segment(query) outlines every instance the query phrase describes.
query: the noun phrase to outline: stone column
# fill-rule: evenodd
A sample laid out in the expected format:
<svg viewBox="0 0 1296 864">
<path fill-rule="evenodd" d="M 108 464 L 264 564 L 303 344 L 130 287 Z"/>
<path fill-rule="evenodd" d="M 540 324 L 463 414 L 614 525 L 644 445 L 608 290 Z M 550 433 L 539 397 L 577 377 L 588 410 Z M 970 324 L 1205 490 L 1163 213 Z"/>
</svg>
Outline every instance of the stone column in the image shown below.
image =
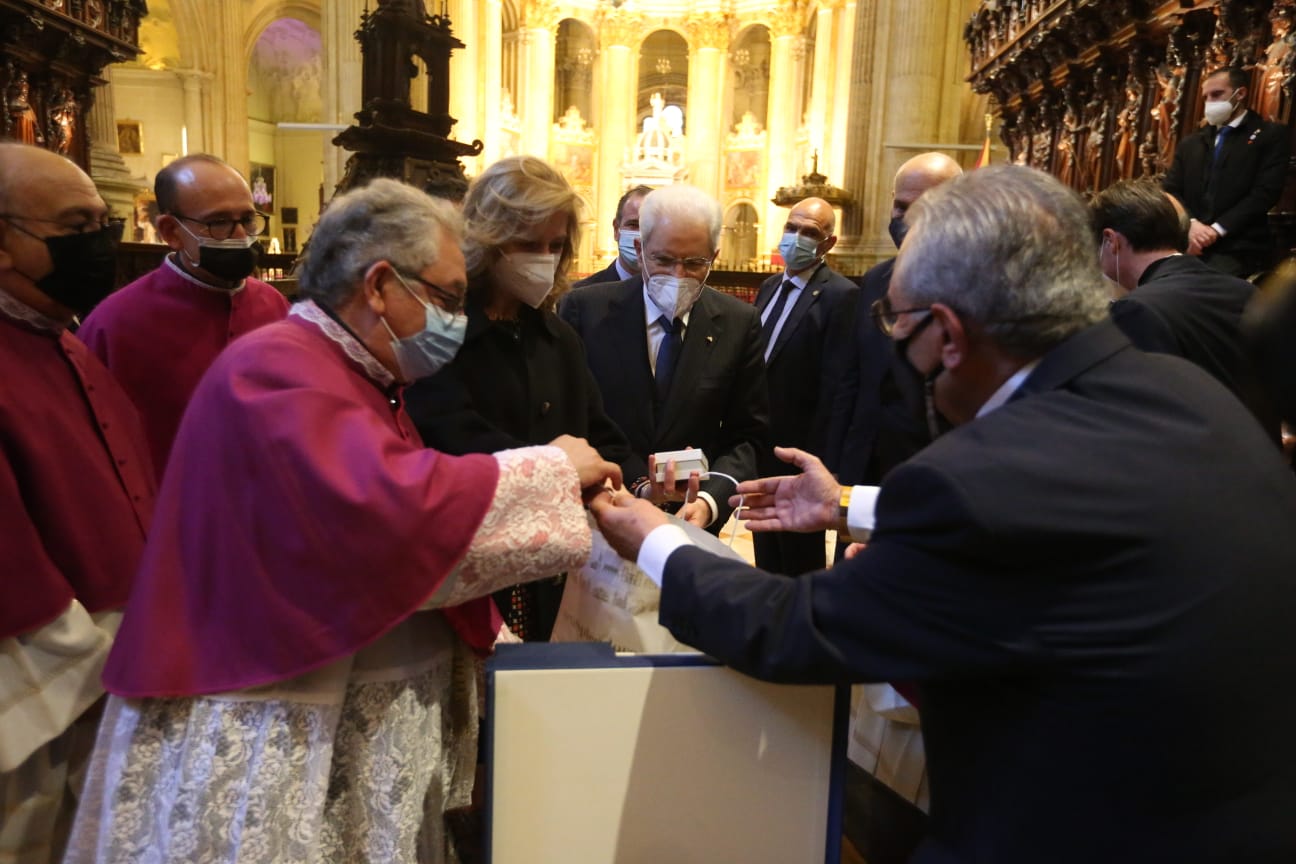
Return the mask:
<svg viewBox="0 0 1296 864">
<path fill-rule="evenodd" d="M 847 92 L 854 96 L 847 113 L 844 151 L 852 154 L 851 158 L 844 161 L 843 187 L 854 197 L 853 203 L 845 208 L 837 246 L 833 255 L 835 269 L 845 273 L 862 273 L 870 261 L 863 248 L 865 226 L 878 223 L 867 211 L 874 202 L 873 197 L 867 194 L 868 168 L 872 106 L 875 54 L 875 30 L 877 14 L 877 0 L 858 0 L 854 13 L 853 43 L 850 58 L 850 77 Z"/>
<path fill-rule="evenodd" d="M 813 80 L 811 99 L 807 120 L 809 126 L 811 151 L 818 150 L 820 154 L 819 166 L 822 172 L 828 165 L 830 106 L 832 102 L 832 91 L 834 86 L 832 54 L 835 49 L 833 23 L 836 7 L 840 7 L 840 0 L 835 0 L 833 4 L 823 3 L 817 13 L 813 69 L 809 72 Z M 834 175 L 831 182 L 841 183 L 841 175 Z"/>
<path fill-rule="evenodd" d="M 186 147 L 188 152 L 198 153 L 207 151 L 208 146 L 203 113 L 203 92 L 213 76 L 200 70 L 183 69 L 174 71 L 181 81 L 183 90 L 183 110 Z"/>
<path fill-rule="evenodd" d="M 483 135 L 478 121 L 482 114 L 482 89 L 479 79 L 479 44 L 477 6 L 476 0 L 451 0 L 448 7 L 453 33 L 468 47 L 454 51 L 450 63 L 450 115 L 458 120 L 451 130 L 451 137 L 469 144 Z"/>
<path fill-rule="evenodd" d="M 595 254 L 603 260 L 615 252 L 611 235 L 611 225 L 617 202 L 624 190 L 620 167 L 625 160 L 635 131 L 636 98 L 636 57 L 631 46 L 637 42 L 642 26 L 640 17 L 623 9 L 605 9 L 599 22 L 600 64 L 599 141 L 597 155 L 596 193 L 597 197 Z"/>
<path fill-rule="evenodd" d="M 799 178 L 795 163 L 795 137 L 801 114 L 802 72 L 804 53 L 801 45 L 800 4 L 785 4 L 776 12 L 771 29 L 771 43 L 770 85 L 766 125 L 768 138 L 767 199 L 773 199 L 779 187 L 798 183 Z M 776 245 L 788 212 L 774 203 L 767 203 L 758 238 L 758 254 L 766 254 Z"/>
<path fill-rule="evenodd" d="M 690 55 L 686 121 L 687 151 L 686 158 L 690 173 L 690 182 L 721 201 L 721 165 L 724 130 L 723 118 L 717 115 L 724 99 L 729 31 L 729 22 L 723 14 L 708 13 L 689 20 Z"/>
<path fill-rule="evenodd" d="M 320 5 L 322 46 L 323 107 L 321 122 L 346 125 L 355 123 L 354 114 L 360 110 L 362 64 L 360 46 L 354 35 L 360 25 L 365 0 L 330 0 Z M 349 153 L 331 143 L 332 133 L 322 132 L 322 145 L 324 176 L 323 183 L 325 200 L 331 197 L 342 176 Z"/>
<path fill-rule="evenodd" d="M 502 80 L 502 15 L 501 0 L 482 0 L 483 10 L 479 39 L 476 45 L 469 43 L 468 54 L 481 51 L 479 108 L 482 124 L 478 133 L 484 142 L 483 164 L 487 165 L 496 160 L 501 152 L 500 107 Z"/>
<path fill-rule="evenodd" d="M 555 74 L 556 27 L 561 16 L 556 0 L 532 0 L 526 11 L 521 33 L 522 39 L 519 73 L 519 88 L 524 92 L 518 96 L 519 112 L 523 127 L 522 151 L 548 160 L 550 131 L 553 121 L 553 93 Z"/>
<path fill-rule="evenodd" d="M 216 34 L 220 47 L 215 80 L 219 85 L 220 103 L 216 119 L 213 146 L 220 146 L 223 151 L 219 155 L 235 168 L 246 175 L 249 169 L 248 76 L 247 62 L 244 52 L 246 39 L 243 3 L 221 3 L 211 5 L 220 9 L 213 14 L 218 15 Z"/>
<path fill-rule="evenodd" d="M 108 66 L 102 72 L 108 83 L 95 88 L 92 105 L 88 118 L 88 133 L 90 137 L 90 174 L 101 196 L 114 216 L 125 218 L 130 226 L 134 220 L 134 196 L 146 186 L 142 178 L 133 178 L 118 150 L 116 135 L 114 97 L 112 87 L 112 67 Z"/>
<path fill-rule="evenodd" d="M 847 137 L 851 107 L 852 44 L 855 37 L 856 0 L 831 0 L 838 3 L 837 9 L 838 25 L 834 30 L 835 46 L 831 49 L 834 53 L 831 122 L 830 132 L 825 143 L 825 151 L 821 160 L 821 171 L 830 177 L 833 183 L 841 186 L 846 172 L 847 154 Z"/>
</svg>

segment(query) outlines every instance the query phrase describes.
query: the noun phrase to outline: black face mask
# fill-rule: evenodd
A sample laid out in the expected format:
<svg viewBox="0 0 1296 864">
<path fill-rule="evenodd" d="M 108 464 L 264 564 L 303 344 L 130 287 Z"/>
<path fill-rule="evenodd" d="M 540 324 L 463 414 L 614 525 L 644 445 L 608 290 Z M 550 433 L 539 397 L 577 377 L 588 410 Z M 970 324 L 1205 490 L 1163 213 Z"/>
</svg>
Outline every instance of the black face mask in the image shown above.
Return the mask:
<svg viewBox="0 0 1296 864">
<path fill-rule="evenodd" d="M 245 246 L 233 245 L 243 241 L 208 241 L 200 243 L 198 267 L 223 280 L 233 283 L 241 282 L 253 273 L 256 267 L 260 251 L 260 245 L 254 241 Z"/>
<path fill-rule="evenodd" d="M 47 237 L 43 239 L 53 264 L 53 271 L 34 283 L 42 292 L 53 300 L 81 315 L 85 315 L 113 290 L 116 273 L 116 253 L 118 232 L 112 228 L 104 228 L 98 231 Z"/>
<path fill-rule="evenodd" d="M 918 369 L 908 357 L 907 349 L 911 341 L 934 319 L 929 313 L 907 336 L 893 342 L 897 364 L 896 375 L 917 382 L 921 381 L 923 393 L 922 418 L 913 418 L 926 427 L 930 442 L 933 441 L 953 426 L 940 415 L 935 406 L 934 397 L 934 389 L 935 381 L 944 370 L 943 365 L 938 365 L 929 373 L 925 373 Z"/>
<path fill-rule="evenodd" d="M 903 217 L 893 217 L 888 224 L 888 232 L 897 249 L 899 249 L 908 231 L 908 227 Z"/>
</svg>

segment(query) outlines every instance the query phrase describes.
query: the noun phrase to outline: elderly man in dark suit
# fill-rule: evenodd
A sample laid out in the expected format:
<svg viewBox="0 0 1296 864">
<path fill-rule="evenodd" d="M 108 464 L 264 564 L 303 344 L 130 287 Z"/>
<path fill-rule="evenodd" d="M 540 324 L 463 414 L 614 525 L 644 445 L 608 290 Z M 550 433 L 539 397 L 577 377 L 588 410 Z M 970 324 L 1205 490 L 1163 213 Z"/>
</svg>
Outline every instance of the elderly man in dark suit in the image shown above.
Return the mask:
<svg viewBox="0 0 1296 864">
<path fill-rule="evenodd" d="M 934 376 L 934 404 L 958 426 L 891 472 L 880 489 L 871 540 L 856 557 L 826 571 L 791 581 L 706 554 L 658 512 L 623 494 L 600 496 L 593 506 L 604 535 L 662 585 L 660 619 L 677 637 L 749 674 L 780 682 L 913 681 L 919 683 L 932 789 L 928 833 L 914 864 L 1054 864 L 1296 861 L 1291 815 L 1296 804 L 1296 692 L 1283 685 L 1296 671 L 1296 549 L 1288 540 L 1296 515 L 1296 484 L 1242 405 L 1206 373 L 1181 358 L 1138 352 L 1106 317 L 1107 291 L 1098 270 L 1083 202 L 1054 178 L 1032 169 L 1001 165 L 972 172 L 930 191 L 915 206 L 879 323 L 916 367 Z M 804 473 L 745 484 L 755 529 L 821 528 L 846 513 L 846 528 L 866 524 L 873 504 L 845 491 L 809 453 L 783 451 Z"/>
<path fill-rule="evenodd" d="M 1247 108 L 1249 74 L 1238 68 L 1222 68 L 1210 73 L 1202 82 L 1206 125 L 1179 143 L 1171 166 L 1163 181 L 1163 188 L 1181 201 L 1191 217 L 1190 252 L 1214 268 L 1244 278 L 1264 270 L 1272 263 L 1272 242 L 1266 214 L 1277 202 L 1284 186 L 1290 149 L 1285 125 L 1266 121 Z"/>
<path fill-rule="evenodd" d="M 1180 218 L 1171 200 L 1150 180 L 1123 180 L 1099 193 L 1091 204 L 1094 228 L 1100 243 L 1100 265 L 1105 275 L 1119 285 L 1123 295 L 1111 304 L 1110 316 L 1136 347 L 1143 350 L 1180 356 L 1202 367 L 1240 398 L 1276 437 L 1277 423 L 1258 391 L 1253 370 L 1246 355 L 1241 330 L 1243 315 L 1256 290 L 1251 283 L 1206 266 L 1200 259 L 1182 254 L 1187 244 Z"/>
<path fill-rule="evenodd" d="M 637 495 L 662 503 L 684 501 L 679 516 L 717 533 L 732 511 L 727 501 L 734 488 L 729 480 L 716 476 L 701 479 L 699 494 L 682 484 L 650 482 L 648 458 L 652 453 L 695 447 L 705 452 L 711 470 L 742 480 L 755 478 L 757 453 L 768 444 L 769 403 L 762 352 L 761 323 L 753 307 L 704 284 L 718 251 L 721 216 L 720 204 L 695 187 L 677 183 L 646 195 L 639 213 L 641 276 L 621 282 L 592 285 L 566 295 L 558 311 L 584 341 L 589 366 L 601 390 L 605 410 L 629 440 L 642 472 L 625 478 Z"/>
<path fill-rule="evenodd" d="M 836 243 L 834 210 L 821 198 L 807 198 L 791 208 L 779 248 L 785 263 L 785 272 L 769 278 L 760 288 L 755 303 L 761 317 L 770 404 L 771 441 L 777 445 L 820 451 L 828 406 L 820 385 L 824 371 L 825 339 L 831 323 L 858 289 L 852 281 L 830 269 L 823 259 Z M 762 569 L 787 575 L 796 575 L 825 567 L 824 533 L 770 532 L 753 537 L 756 562 Z M 758 452 L 757 467 L 762 477 L 781 471 L 783 464 L 774 456 L 772 446 Z"/>
<path fill-rule="evenodd" d="M 579 288 L 594 284 L 620 281 L 632 278 L 639 274 L 640 268 L 636 243 L 640 236 L 639 210 L 644 197 L 652 191 L 649 186 L 638 185 L 625 192 L 619 199 L 613 221 L 614 234 L 617 240 L 618 254 L 607 267 L 573 283 L 572 288 Z"/>
</svg>

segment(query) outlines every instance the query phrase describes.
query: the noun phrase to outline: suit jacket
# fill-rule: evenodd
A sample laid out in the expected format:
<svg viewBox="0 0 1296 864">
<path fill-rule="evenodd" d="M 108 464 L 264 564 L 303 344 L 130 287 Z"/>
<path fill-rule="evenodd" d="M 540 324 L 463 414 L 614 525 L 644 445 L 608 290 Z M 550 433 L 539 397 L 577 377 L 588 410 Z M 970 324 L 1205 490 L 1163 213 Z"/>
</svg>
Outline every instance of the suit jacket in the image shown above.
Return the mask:
<svg viewBox="0 0 1296 864">
<path fill-rule="evenodd" d="M 621 281 L 621 277 L 619 272 L 616 267 L 617 259 L 614 257 L 611 263 L 601 270 L 571 284 L 573 289 L 585 287 L 589 285 Z"/>
<path fill-rule="evenodd" d="M 1242 122 L 1224 141 L 1217 167 L 1214 163 L 1216 127 L 1207 125 L 1181 140 L 1176 149 L 1172 164 L 1163 181 L 1164 189 L 1179 198 L 1191 216 L 1208 226 L 1217 222 L 1228 232 L 1208 250 L 1235 256 L 1259 268 L 1266 266 L 1273 242 L 1268 227 L 1267 213 L 1277 202 L 1283 189 L 1290 152 L 1287 129 L 1283 125 L 1262 120 L 1254 111 L 1248 111 Z"/>
<path fill-rule="evenodd" d="M 829 405 L 824 384 L 826 334 L 844 309 L 849 298 L 858 293 L 856 284 L 821 263 L 811 275 L 787 317 L 766 362 L 766 372 L 769 390 L 771 441 L 773 445 L 806 449 L 812 452 L 821 452 Z M 767 279 L 759 289 L 755 302 L 758 314 L 762 314 L 777 295 L 786 274 L 778 274 Z M 762 476 L 785 473 L 788 466 L 774 457 L 772 446 L 760 451 L 758 468 Z"/>
<path fill-rule="evenodd" d="M 1250 282 L 1221 273 L 1192 257 L 1184 255 L 1164 258 L 1146 268 L 1135 291 L 1111 305 L 1111 317 L 1136 347 L 1146 351 L 1177 355 L 1200 366 L 1240 398 L 1269 429 L 1277 430 L 1277 421 L 1260 395 L 1254 371 L 1243 344 L 1241 328 L 1243 314 L 1256 289 Z"/>
<path fill-rule="evenodd" d="M 1296 690 L 1287 685 L 1296 669 L 1296 548 L 1288 541 L 1296 516 L 1296 484 L 1239 402 L 1201 370 L 1179 358 L 1138 353 L 1109 321 L 1075 335 L 1047 354 L 1008 404 L 941 437 L 894 471 L 883 484 L 871 542 L 857 558 L 797 580 L 781 579 L 685 546 L 669 556 L 664 575 L 659 621 L 682 640 L 751 675 L 782 682 L 915 681 L 920 687 L 932 792 L 928 834 L 914 864 L 1076 862 L 1279 862 L 1296 860 L 1296 833 L 1289 818 L 1296 804 Z"/>
<path fill-rule="evenodd" d="M 894 258 L 877 264 L 856 281 L 860 288 L 854 309 L 845 306 L 836 325 L 829 333 L 824 366 L 824 387 L 831 391 L 822 454 L 824 463 L 846 484 L 879 483 L 883 475 L 931 441 L 926 422 L 923 379 L 913 368 L 898 362 L 892 340 L 880 331 L 870 316 L 873 303 L 886 295 L 895 262 Z"/>
<path fill-rule="evenodd" d="M 582 343 L 570 327 L 552 312 L 522 307 L 516 330 L 491 322 L 478 301 L 470 299 L 467 309 L 469 321 L 463 346 L 450 364 L 435 375 L 421 380 L 405 389 L 406 409 L 427 445 L 450 454 L 482 453 L 546 443 L 563 434 L 586 438 L 605 459 L 630 468 L 631 450 L 625 437 L 604 411 L 600 392 L 586 365 Z"/>
<path fill-rule="evenodd" d="M 638 277 L 621 282 L 594 285 L 565 295 L 558 314 L 573 327 L 584 342 L 589 367 L 602 393 L 605 410 L 630 441 L 634 466 L 626 472 L 627 483 L 647 474 L 647 456 L 655 452 L 693 447 L 703 449 L 712 470 L 728 474 L 741 481 L 757 477 L 756 453 L 768 446 L 769 406 L 759 319 L 752 306 L 706 286 L 691 311 L 671 390 L 659 413 L 654 407 L 654 382 L 649 361 L 642 278 Z M 722 478 L 708 478 L 701 485 L 715 500 L 719 510 L 712 528 L 718 531 L 732 511 L 726 501 L 733 492 L 732 483 Z"/>
</svg>

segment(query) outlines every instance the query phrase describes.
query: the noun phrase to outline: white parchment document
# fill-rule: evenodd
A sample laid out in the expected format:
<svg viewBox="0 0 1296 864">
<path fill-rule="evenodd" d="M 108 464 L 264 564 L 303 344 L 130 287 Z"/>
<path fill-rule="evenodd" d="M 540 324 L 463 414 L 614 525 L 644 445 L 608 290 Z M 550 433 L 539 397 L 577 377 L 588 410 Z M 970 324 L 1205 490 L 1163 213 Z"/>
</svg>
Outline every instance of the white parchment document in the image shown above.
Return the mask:
<svg viewBox="0 0 1296 864">
<path fill-rule="evenodd" d="M 622 559 L 605 540 L 591 515 L 592 551 L 588 562 L 582 569 L 569 572 L 551 642 L 599 641 L 609 643 L 618 652 L 641 653 L 690 652 L 694 650 L 679 642 L 664 628 L 657 624 L 661 590 L 632 562 Z M 742 561 L 740 555 L 714 536 L 671 515 L 672 522 L 685 530 L 694 544 L 709 552 Z"/>
</svg>

